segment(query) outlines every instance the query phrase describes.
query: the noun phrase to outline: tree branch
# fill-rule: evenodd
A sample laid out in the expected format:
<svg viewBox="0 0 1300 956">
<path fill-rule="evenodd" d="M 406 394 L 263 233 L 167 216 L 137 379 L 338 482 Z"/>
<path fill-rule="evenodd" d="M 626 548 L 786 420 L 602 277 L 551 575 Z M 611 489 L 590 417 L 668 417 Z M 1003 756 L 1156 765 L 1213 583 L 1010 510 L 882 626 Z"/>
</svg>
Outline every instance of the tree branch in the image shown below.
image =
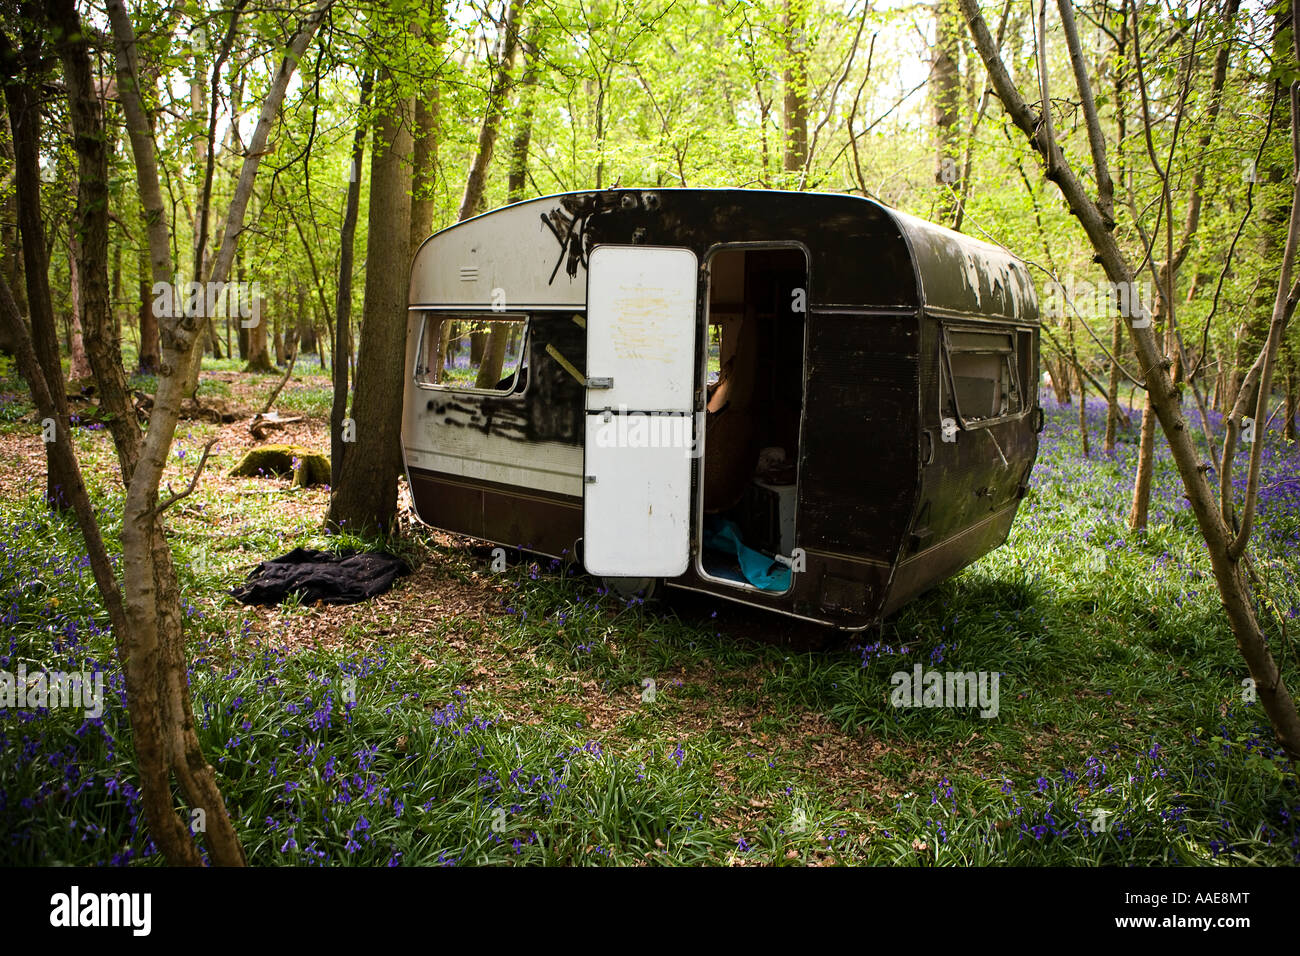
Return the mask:
<svg viewBox="0 0 1300 956">
<path fill-rule="evenodd" d="M 185 490 L 179 493 L 174 493 L 169 482 L 167 488 L 171 496 L 155 506 L 152 512 L 154 516 L 161 515 L 165 510 L 193 493 L 201 476 L 205 464 L 212 448 L 218 440 L 220 436 L 213 436 L 205 445 L 201 456 L 191 480 Z"/>
</svg>

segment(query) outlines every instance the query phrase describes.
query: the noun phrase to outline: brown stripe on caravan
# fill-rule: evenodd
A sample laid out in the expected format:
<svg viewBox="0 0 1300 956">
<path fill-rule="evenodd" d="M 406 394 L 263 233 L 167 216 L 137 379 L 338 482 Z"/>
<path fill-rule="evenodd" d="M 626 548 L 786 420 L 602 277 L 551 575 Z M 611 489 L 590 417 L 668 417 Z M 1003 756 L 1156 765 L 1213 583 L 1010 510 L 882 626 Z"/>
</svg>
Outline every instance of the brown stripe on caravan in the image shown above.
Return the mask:
<svg viewBox="0 0 1300 956">
<path fill-rule="evenodd" d="M 559 558 L 571 558 L 575 541 L 582 535 L 581 498 L 475 479 L 411 467 L 409 473 L 413 501 L 419 520 L 434 527 L 514 548 L 520 548 Z"/>
</svg>

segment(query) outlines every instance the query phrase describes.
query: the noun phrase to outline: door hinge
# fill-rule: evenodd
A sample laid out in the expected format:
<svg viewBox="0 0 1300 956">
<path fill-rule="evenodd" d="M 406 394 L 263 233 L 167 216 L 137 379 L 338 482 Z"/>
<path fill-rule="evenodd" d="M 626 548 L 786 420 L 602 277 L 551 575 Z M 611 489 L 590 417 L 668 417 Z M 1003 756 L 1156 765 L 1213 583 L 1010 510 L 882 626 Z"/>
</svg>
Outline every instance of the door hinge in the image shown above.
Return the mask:
<svg viewBox="0 0 1300 956">
<path fill-rule="evenodd" d="M 612 389 L 614 386 L 614 381 L 612 377 L 588 377 L 586 380 L 587 387 L 590 389 Z"/>
</svg>

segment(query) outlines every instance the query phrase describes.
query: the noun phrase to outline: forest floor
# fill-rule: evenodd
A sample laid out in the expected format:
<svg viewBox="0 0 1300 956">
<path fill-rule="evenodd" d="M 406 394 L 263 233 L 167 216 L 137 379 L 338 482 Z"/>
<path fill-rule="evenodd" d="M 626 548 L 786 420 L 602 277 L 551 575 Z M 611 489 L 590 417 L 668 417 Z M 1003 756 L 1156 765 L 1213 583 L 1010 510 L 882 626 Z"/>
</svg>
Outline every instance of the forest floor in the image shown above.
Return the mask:
<svg viewBox="0 0 1300 956">
<path fill-rule="evenodd" d="M 1167 454 L 1159 456 L 1149 531 L 1133 534 L 1124 525 L 1136 451 L 1130 431 L 1113 455 L 1080 455 L 1077 409 L 1047 400 L 1047 424 L 1032 484 L 1007 544 L 870 631 L 853 637 L 721 601 L 671 592 L 661 603 L 621 602 L 559 563 L 514 554 L 506 572 L 492 574 L 488 548 L 420 527 L 408 516 L 384 543 L 324 535 L 325 488 L 290 489 L 287 478 L 229 478 L 229 469 L 254 442 L 246 427 L 280 377 L 243 374 L 228 361 L 206 367 L 200 397 L 248 414 L 231 425 L 181 422 L 167 480 L 183 488 L 206 441 L 220 436 L 197 492 L 169 513 L 169 532 L 181 577 L 192 652 L 191 684 L 203 740 L 253 863 L 936 864 L 1300 863 L 1300 805 L 1293 771 L 1276 750 L 1219 605 L 1208 563 Z M 44 468 L 38 425 L 12 367 L 0 367 L 0 612 L 0 668 L 104 669 L 110 693 L 102 716 L 38 707 L 0 710 L 0 862 L 151 863 L 157 858 L 141 824 L 118 666 L 76 529 L 40 507 Z M 300 547 L 364 546 L 394 549 L 415 568 L 387 594 L 355 606 L 243 607 L 227 594 L 258 562 Z M 1262 614 L 1292 688 L 1300 685 L 1293 634 L 1300 598 L 1294 554 L 1300 539 L 1300 450 L 1270 433 L 1255 563 L 1269 590 Z M 998 675 L 997 716 L 971 708 L 892 706 L 892 676 L 915 666 Z M 269 438 L 328 451 L 329 378 L 305 356 L 275 406 L 303 419 Z M 111 444 L 102 428 L 80 428 L 75 440 L 113 550 L 121 495 Z M 1094 448 L 1104 427 L 1104 406 L 1088 407 Z"/>
</svg>

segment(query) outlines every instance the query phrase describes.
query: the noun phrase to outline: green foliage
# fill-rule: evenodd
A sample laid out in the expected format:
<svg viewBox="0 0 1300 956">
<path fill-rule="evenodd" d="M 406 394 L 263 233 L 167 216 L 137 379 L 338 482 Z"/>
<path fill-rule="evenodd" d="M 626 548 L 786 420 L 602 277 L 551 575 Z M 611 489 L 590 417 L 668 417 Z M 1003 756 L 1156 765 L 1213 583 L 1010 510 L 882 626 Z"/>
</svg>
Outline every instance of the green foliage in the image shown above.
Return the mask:
<svg viewBox="0 0 1300 956">
<path fill-rule="evenodd" d="M 487 208 L 505 204 L 513 138 L 530 124 L 524 196 L 609 186 L 730 186 L 851 191 L 925 217 L 946 218 L 961 199 L 961 230 L 1003 244 L 1035 266 L 1040 288 L 1059 280 L 1079 311 L 1071 333 L 1081 366 L 1105 380 L 1114 310 L 1086 296 L 1103 279 L 1081 232 L 995 97 L 985 95 L 985 73 L 951 4 L 925 8 L 816 2 L 803 4 L 805 31 L 785 23 L 782 3 L 696 4 L 602 0 L 580 4 L 547 1 L 525 4 L 518 30 L 530 40 L 537 81 L 524 88 L 525 54 L 516 55 L 487 185 Z M 1200 211 L 1175 283 L 1176 316 L 1190 360 L 1224 372 L 1216 405 L 1231 396 L 1233 370 L 1249 363 L 1262 340 L 1285 223 L 1292 167 L 1284 96 L 1273 91 L 1297 72 L 1289 27 L 1265 6 L 1247 4 L 1229 21 L 1218 5 L 1201 17 L 1165 0 L 1146 4 L 1125 24 L 1118 9 L 1093 3 L 1079 8 L 1080 37 L 1116 188 L 1116 233 L 1134 263 L 1178 253 L 1194 202 Z M 339 237 L 354 131 L 369 127 L 385 96 L 413 96 L 436 106 L 430 198 L 435 230 L 454 223 L 467 172 L 476 153 L 505 19 L 504 0 L 476 7 L 404 2 L 335 10 L 321 41 L 310 49 L 275 133 L 276 159 L 259 185 L 233 278 L 260 283 L 272 335 L 297 325 L 327 339 L 338 281 Z M 155 113 L 164 187 L 187 214 L 173 216 L 173 273 L 189 280 L 209 113 L 173 93 L 201 75 L 207 87 L 226 40 L 249 56 L 226 56 L 215 80 L 219 97 L 212 230 L 233 193 L 230 112 L 255 113 L 294 17 L 271 8 L 233 12 L 204 2 L 172 7 L 151 2 L 136 8 L 142 55 L 167 80 L 144 92 Z M 115 304 L 131 347 L 143 238 L 129 157 L 114 150 L 110 177 Z M 1096 193 L 1087 133 L 1061 25 L 1048 17 L 1047 66 L 1053 130 L 1070 164 Z M 985 12 L 1011 74 L 1032 106 L 1039 99 L 1033 19 L 1027 7 L 990 5 Z M 959 98 L 953 127 L 939 132 L 928 82 L 942 11 L 952 17 Z M 53 235 L 60 234 L 75 198 L 75 175 L 67 143 L 52 143 L 42 200 Z M 786 93 L 806 99 L 811 156 L 806 171 L 782 169 Z M 56 244 L 51 272 L 57 310 L 70 310 L 68 260 Z M 359 108 L 362 76 L 390 66 L 395 81 Z M 365 255 L 355 256 L 351 316 L 361 319 Z M 369 162 L 364 162 L 357 249 L 366 247 Z M 1230 51 L 1222 96 L 1211 90 L 1216 54 Z M 946 184 L 938 170 L 940 137 L 960 177 Z M 1149 306 L 1157 294 L 1153 271 L 1143 268 L 1141 293 Z M 314 412 L 329 395 L 293 396 L 285 399 Z M 1064 331 L 1044 347 L 1049 363 L 1067 346 Z M 808 64 L 805 85 L 790 70 L 795 55 Z M 1166 172 L 1173 209 L 1161 206 Z M 227 318 L 218 315 L 218 336 L 225 347 Z M 1132 370 L 1126 342 L 1119 357 Z"/>
</svg>

